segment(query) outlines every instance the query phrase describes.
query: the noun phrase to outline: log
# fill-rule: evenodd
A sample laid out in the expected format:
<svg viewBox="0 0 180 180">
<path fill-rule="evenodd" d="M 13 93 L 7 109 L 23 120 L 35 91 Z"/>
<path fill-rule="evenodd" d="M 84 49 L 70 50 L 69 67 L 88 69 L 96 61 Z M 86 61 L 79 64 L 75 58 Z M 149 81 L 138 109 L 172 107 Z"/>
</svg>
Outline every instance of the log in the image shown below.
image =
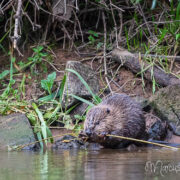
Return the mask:
<svg viewBox="0 0 180 180">
<path fill-rule="evenodd" d="M 168 74 L 156 66 L 151 66 L 148 68 L 147 69 L 145 68 L 149 66 L 149 64 L 144 62 L 143 63 L 143 69 L 146 69 L 143 73 L 144 76 L 147 80 L 152 81 L 152 67 L 153 69 L 153 75 L 155 79 L 156 83 L 164 87 L 170 85 L 176 84 L 180 84 L 180 79 L 179 79 L 175 76 L 171 74 Z M 129 69 L 134 73 L 140 73 L 142 70 L 141 63 L 140 65 L 139 57 L 137 54 L 133 54 L 126 50 L 116 49 L 115 48 L 112 52 L 112 59 L 117 62 L 121 64 L 125 67 Z"/>
</svg>

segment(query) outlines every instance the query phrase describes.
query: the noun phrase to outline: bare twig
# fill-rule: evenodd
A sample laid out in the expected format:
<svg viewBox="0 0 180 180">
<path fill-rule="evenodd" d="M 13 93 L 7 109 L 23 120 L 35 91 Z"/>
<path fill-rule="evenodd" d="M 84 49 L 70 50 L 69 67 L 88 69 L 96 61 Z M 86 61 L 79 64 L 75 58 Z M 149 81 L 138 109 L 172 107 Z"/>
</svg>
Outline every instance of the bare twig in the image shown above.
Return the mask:
<svg viewBox="0 0 180 180">
<path fill-rule="evenodd" d="M 150 29 L 149 24 L 147 21 L 145 16 L 141 7 L 141 5 L 138 5 L 139 11 L 143 18 L 148 30 L 151 37 L 152 37 L 152 33 Z"/>
<path fill-rule="evenodd" d="M 104 12 L 102 12 L 102 16 L 104 27 L 104 63 L 105 77 L 106 82 L 109 88 L 111 93 L 112 93 L 112 91 L 107 75 L 107 65 L 106 60 L 107 62 L 106 55 L 106 48 L 107 34 L 106 25 L 105 16 Z"/>
<path fill-rule="evenodd" d="M 112 6 L 113 6 L 112 1 L 110 0 L 110 7 L 113 20 L 114 24 L 115 33 L 116 37 L 116 42 L 115 40 L 116 46 L 117 48 L 118 46 L 118 40 L 117 29 L 117 25 L 114 14 Z"/>
<path fill-rule="evenodd" d="M 20 37 L 20 35 L 18 33 L 19 25 L 19 21 L 21 17 L 21 12 L 22 0 L 18 0 L 17 9 L 15 16 L 15 23 L 14 32 L 14 36 L 12 37 L 13 39 L 13 45 L 14 49 L 17 49 L 17 42 Z"/>
</svg>

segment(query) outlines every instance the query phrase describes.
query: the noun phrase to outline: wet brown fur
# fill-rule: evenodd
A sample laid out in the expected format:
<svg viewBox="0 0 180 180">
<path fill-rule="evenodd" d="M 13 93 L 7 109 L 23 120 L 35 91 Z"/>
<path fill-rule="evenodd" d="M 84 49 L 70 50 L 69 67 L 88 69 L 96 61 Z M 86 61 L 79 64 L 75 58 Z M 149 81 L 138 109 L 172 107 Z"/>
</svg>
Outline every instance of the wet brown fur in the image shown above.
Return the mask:
<svg viewBox="0 0 180 180">
<path fill-rule="evenodd" d="M 116 94 L 110 97 L 109 97 L 104 100 L 98 105 L 90 109 L 87 115 L 84 126 L 84 133 L 86 133 L 91 141 L 97 142 L 106 147 L 116 148 L 117 147 L 122 147 L 126 146 L 129 142 L 126 140 L 121 140 L 117 138 L 107 137 L 106 134 L 118 135 L 128 137 L 139 138 L 143 138 L 145 130 L 145 121 L 143 113 L 141 106 L 128 96 L 123 94 Z"/>
</svg>

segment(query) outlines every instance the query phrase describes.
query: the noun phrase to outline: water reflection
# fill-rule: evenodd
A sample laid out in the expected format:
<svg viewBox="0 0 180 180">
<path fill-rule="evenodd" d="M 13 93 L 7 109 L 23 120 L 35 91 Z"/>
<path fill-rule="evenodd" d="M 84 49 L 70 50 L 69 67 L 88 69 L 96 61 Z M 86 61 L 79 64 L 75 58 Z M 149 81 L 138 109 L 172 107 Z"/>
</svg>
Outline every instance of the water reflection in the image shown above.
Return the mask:
<svg viewBox="0 0 180 180">
<path fill-rule="evenodd" d="M 72 150 L 70 151 L 66 150 L 62 151 L 48 151 L 44 153 L 38 152 L 0 152 L 0 180 L 25 179 L 29 180 L 34 179 L 49 180 L 60 180 L 104 180 L 131 179 L 135 180 L 148 179 L 178 179 L 180 176 L 180 152 L 165 149 L 143 150 L 140 152 L 131 152 L 116 150 L 109 150 L 105 150 L 95 151 L 83 151 Z M 175 171 L 175 170 L 179 165 L 179 170 Z"/>
</svg>

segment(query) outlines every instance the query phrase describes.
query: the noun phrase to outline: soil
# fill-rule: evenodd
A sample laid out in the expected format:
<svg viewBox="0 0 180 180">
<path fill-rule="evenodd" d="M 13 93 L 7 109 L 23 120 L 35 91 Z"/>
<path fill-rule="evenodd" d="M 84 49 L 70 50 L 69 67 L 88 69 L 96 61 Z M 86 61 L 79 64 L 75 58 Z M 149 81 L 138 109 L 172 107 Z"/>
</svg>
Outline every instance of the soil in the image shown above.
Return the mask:
<svg viewBox="0 0 180 180">
<path fill-rule="evenodd" d="M 58 82 L 62 80 L 64 73 L 66 62 L 70 60 L 79 61 L 92 67 L 99 77 L 100 85 L 101 89 L 105 89 L 104 97 L 110 92 L 109 88 L 106 88 L 106 82 L 103 76 L 103 69 L 104 67 L 103 62 L 100 58 L 92 60 L 93 58 L 83 58 L 76 54 L 75 52 L 67 51 L 60 49 L 55 49 L 53 53 L 54 58 L 52 64 L 47 64 L 48 68 L 48 72 L 43 72 L 42 68 L 37 66 L 39 72 L 38 76 L 31 75 L 30 69 L 28 67 L 25 72 L 26 76 L 26 99 L 29 100 L 38 96 L 43 95 L 43 92 L 39 86 L 39 84 L 40 80 L 45 79 L 47 75 L 55 70 L 52 65 L 58 70 L 57 75 L 56 81 L 58 86 Z M 111 81 L 110 86 L 113 92 L 121 93 L 125 93 L 131 96 L 141 96 L 147 98 L 152 95 L 152 86 L 150 82 L 145 81 L 145 89 L 142 85 L 142 81 L 141 77 L 137 77 L 131 72 L 127 69 L 121 67 L 115 75 L 115 73 L 120 64 L 112 62 L 108 62 L 107 65 L 108 73 L 109 77 L 107 78 Z M 0 72 L 9 69 L 10 62 L 8 56 L 0 55 L 1 60 L 0 63 Z M 27 62 L 27 58 L 32 55 L 32 51 L 28 50 L 25 54 L 24 52 L 24 57 L 16 57 L 16 65 L 18 66 L 18 61 Z M 13 77 L 16 81 L 16 85 L 14 85 L 14 88 L 18 88 L 23 76 L 24 72 L 20 72 Z M 6 79 L 2 82 L 7 83 L 10 77 L 6 77 Z M 1 93 L 3 89 L 1 86 L 0 91 Z"/>
<path fill-rule="evenodd" d="M 149 82 L 145 80 L 145 85 L 144 89 L 142 85 L 142 81 L 141 77 L 135 77 L 137 76 L 127 69 L 121 67 L 118 72 L 114 75 L 120 64 L 112 62 L 114 63 L 111 62 L 107 63 L 107 69 L 109 69 L 108 74 L 110 74 L 108 78 L 110 82 L 112 78 L 112 73 L 114 77 L 115 76 L 110 84 L 111 87 L 113 92 L 120 93 L 125 93 L 131 96 L 141 96 L 147 98 L 151 96 L 152 94 L 152 84 Z M 93 60 L 93 57 L 88 59 L 80 57 L 75 53 L 66 51 L 59 49 L 57 49 L 53 52 L 56 54 L 56 58 L 54 60 L 54 64 L 60 71 L 64 71 L 65 67 L 67 61 L 71 60 L 78 61 L 82 61 L 82 63 L 88 65 L 96 72 L 98 77 L 99 77 L 100 85 L 101 89 L 105 88 L 106 95 L 109 91 L 109 89 L 104 87 L 106 87 L 106 82 L 104 77 L 101 78 L 101 72 L 104 66 L 102 61 L 101 59 L 97 59 Z M 62 80 L 63 74 L 64 76 L 63 72 L 61 73 L 57 73 L 57 81 Z"/>
</svg>

